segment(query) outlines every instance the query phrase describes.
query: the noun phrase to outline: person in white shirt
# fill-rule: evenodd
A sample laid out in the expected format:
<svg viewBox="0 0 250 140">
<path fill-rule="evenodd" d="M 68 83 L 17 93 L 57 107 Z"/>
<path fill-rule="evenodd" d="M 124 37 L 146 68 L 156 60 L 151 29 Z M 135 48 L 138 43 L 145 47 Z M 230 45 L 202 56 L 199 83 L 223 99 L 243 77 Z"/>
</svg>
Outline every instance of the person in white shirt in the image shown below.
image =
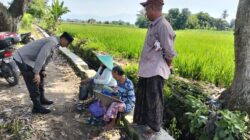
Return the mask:
<svg viewBox="0 0 250 140">
<path fill-rule="evenodd" d="M 82 81 L 81 84 L 83 85 L 87 85 L 87 90 L 90 95 L 93 91 L 93 88 L 98 89 L 100 89 L 105 86 L 106 87 L 110 87 L 112 88 L 117 87 L 117 83 L 115 79 L 113 78 L 112 74 L 113 64 L 113 60 L 112 56 L 108 55 L 97 55 L 97 57 L 101 62 L 101 64 L 95 76 L 91 78 L 88 78 Z"/>
</svg>

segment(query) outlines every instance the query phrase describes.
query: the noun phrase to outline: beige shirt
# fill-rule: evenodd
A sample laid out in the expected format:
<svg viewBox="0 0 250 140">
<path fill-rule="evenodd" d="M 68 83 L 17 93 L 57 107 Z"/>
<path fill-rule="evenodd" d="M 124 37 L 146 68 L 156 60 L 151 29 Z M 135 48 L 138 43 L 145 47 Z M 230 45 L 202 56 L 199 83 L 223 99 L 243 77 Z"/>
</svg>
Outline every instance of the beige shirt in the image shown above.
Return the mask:
<svg viewBox="0 0 250 140">
<path fill-rule="evenodd" d="M 170 69 L 166 63 L 166 59 L 171 60 L 172 60 L 176 53 L 174 49 L 174 45 L 175 37 L 176 35 L 168 21 L 162 16 L 161 16 L 151 23 L 148 29 L 148 30 L 144 45 L 140 59 L 139 66 L 139 76 L 145 78 L 149 78 L 154 76 L 158 76 L 158 75 L 166 79 L 169 77 L 170 73 Z M 154 43 L 158 41 L 160 44 L 160 50 L 156 50 Z"/>
</svg>

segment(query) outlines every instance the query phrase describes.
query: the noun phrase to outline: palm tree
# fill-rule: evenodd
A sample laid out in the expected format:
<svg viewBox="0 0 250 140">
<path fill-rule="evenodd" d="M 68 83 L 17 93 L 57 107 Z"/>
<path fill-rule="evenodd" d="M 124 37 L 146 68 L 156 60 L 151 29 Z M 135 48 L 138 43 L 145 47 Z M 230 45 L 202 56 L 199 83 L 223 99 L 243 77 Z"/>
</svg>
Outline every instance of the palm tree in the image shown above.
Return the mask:
<svg viewBox="0 0 250 140">
<path fill-rule="evenodd" d="M 53 27 L 53 31 L 56 31 L 57 28 L 56 27 L 58 26 L 59 20 L 61 17 L 63 15 L 71 11 L 67 8 L 69 7 L 64 7 L 64 2 L 61 2 L 60 4 L 59 0 L 53 0 L 52 7 L 51 5 L 50 12 L 54 22 Z"/>
</svg>

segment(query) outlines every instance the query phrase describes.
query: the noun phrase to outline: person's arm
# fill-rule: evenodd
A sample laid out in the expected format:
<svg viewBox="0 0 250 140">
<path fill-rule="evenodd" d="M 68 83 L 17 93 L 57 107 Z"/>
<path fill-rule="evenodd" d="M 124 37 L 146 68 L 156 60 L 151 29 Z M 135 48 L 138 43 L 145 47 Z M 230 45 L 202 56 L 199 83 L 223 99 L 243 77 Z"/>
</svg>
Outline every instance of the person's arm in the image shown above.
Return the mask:
<svg viewBox="0 0 250 140">
<path fill-rule="evenodd" d="M 35 74 L 39 74 L 39 73 L 44 65 L 46 61 L 46 60 L 51 53 L 52 47 L 56 45 L 56 43 L 52 41 L 47 41 L 49 42 L 45 43 L 40 50 L 36 59 L 33 71 Z"/>
<path fill-rule="evenodd" d="M 127 94 L 129 102 L 126 104 L 126 108 L 125 112 L 127 112 L 127 113 L 131 111 L 133 109 L 135 101 L 135 97 L 134 86 L 132 82 L 127 86 Z"/>
<path fill-rule="evenodd" d="M 102 74 L 102 76 L 101 74 L 102 79 L 93 79 L 93 82 L 96 84 L 101 84 L 105 85 L 109 84 L 110 80 L 111 82 L 112 76 L 112 72 L 110 71 L 106 68 Z"/>
<path fill-rule="evenodd" d="M 94 79 L 99 76 L 100 70 L 101 72 L 102 67 L 99 67 L 97 72 L 96 73 L 91 79 Z"/>
<path fill-rule="evenodd" d="M 170 27 L 166 26 L 162 26 L 160 29 L 160 35 L 159 33 L 160 37 L 160 40 L 161 46 L 163 49 L 166 62 L 169 67 L 172 65 L 172 61 L 174 56 L 176 56 L 176 53 L 174 49 L 175 34 Z"/>
</svg>

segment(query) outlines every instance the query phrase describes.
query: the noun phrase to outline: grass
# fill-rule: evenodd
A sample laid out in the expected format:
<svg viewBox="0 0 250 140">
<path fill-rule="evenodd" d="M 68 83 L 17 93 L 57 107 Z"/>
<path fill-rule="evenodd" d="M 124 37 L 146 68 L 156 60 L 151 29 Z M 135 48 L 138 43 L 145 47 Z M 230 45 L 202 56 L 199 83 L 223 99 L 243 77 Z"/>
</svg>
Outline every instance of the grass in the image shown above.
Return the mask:
<svg viewBox="0 0 250 140">
<path fill-rule="evenodd" d="M 61 24 L 61 29 L 68 31 L 78 38 L 88 38 L 89 40 L 88 47 L 95 48 L 99 49 L 99 50 L 108 52 L 116 56 L 120 57 L 124 57 L 130 59 L 135 58 L 135 59 L 139 58 L 140 53 L 142 48 L 146 30 L 141 30 L 134 27 L 124 26 L 102 25 L 103 26 L 97 25 L 75 24 Z"/>
<path fill-rule="evenodd" d="M 234 63 L 233 32 L 204 31 L 200 31 L 198 30 L 194 31 L 188 30 L 183 31 L 178 31 L 175 45 L 178 55 L 174 62 L 175 67 L 176 67 L 179 74 L 184 77 L 192 78 L 198 80 L 208 81 L 221 86 L 229 86 L 232 80 L 234 72 Z"/>
<path fill-rule="evenodd" d="M 225 31 L 226 32 L 217 31 L 195 30 L 182 30 L 176 32 L 177 36 L 175 44 L 175 48 L 178 54 L 174 61 L 174 65 L 176 73 L 183 77 L 190 78 L 197 80 L 207 81 L 215 84 L 218 86 L 230 86 L 233 76 L 234 69 L 234 65 L 233 32 Z M 88 42 L 87 47 L 96 49 L 110 53 L 116 57 L 130 59 L 138 60 L 141 52 L 146 34 L 147 29 L 139 29 L 135 27 L 118 26 L 106 25 L 94 25 L 65 23 L 60 26 L 61 31 L 67 31 L 74 35 L 77 39 L 87 38 Z"/>
</svg>

